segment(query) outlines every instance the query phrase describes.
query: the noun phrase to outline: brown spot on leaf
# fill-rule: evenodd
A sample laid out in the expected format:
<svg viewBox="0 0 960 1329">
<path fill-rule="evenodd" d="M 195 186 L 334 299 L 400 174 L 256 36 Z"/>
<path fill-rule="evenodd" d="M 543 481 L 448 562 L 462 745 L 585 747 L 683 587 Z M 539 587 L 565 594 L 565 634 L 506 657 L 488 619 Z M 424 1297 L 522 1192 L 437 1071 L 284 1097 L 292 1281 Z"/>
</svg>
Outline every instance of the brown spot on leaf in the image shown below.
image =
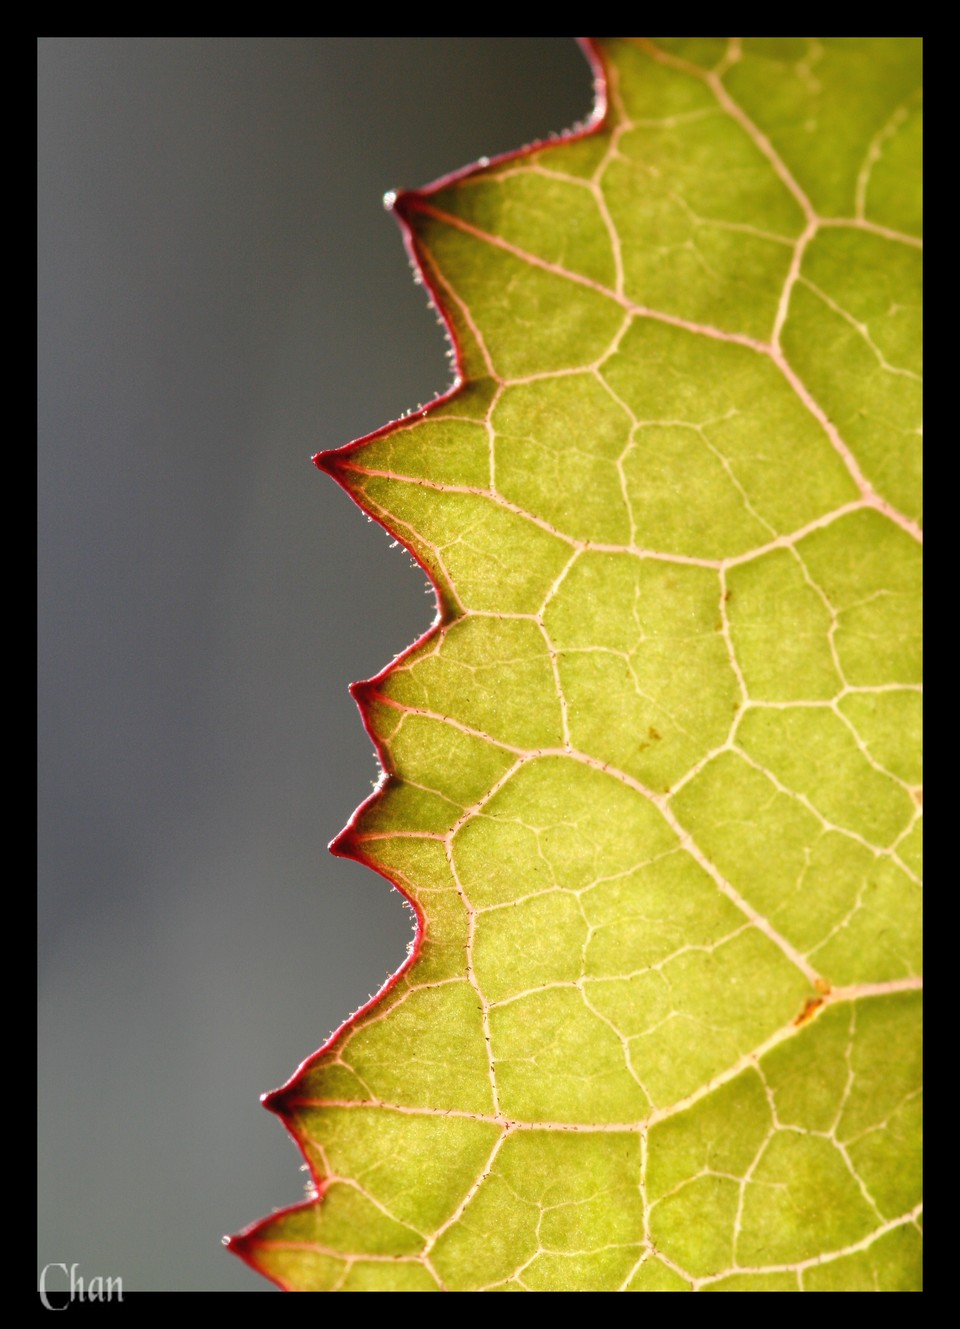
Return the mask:
<svg viewBox="0 0 960 1329">
<path fill-rule="evenodd" d="M 816 1013 L 823 1004 L 823 996 L 816 997 L 808 997 L 806 1001 L 803 1009 L 793 1022 L 794 1027 L 801 1026 L 809 1021 Z"/>
</svg>

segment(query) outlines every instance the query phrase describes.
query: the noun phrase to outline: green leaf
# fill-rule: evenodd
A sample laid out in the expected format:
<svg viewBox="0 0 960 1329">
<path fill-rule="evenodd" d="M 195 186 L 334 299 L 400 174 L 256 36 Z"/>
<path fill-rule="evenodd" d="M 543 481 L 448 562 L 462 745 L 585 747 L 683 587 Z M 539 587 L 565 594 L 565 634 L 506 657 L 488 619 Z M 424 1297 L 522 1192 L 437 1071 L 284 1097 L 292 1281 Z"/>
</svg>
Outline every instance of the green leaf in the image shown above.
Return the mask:
<svg viewBox="0 0 960 1329">
<path fill-rule="evenodd" d="M 303 1148 L 318 1195 L 232 1238 L 233 1249 L 283 1287 L 329 1290 L 909 1290 L 919 1288 L 920 720 L 919 591 L 919 41 L 902 38 L 613 40 L 587 45 L 609 99 L 591 127 L 395 200 L 410 246 L 454 336 L 462 381 L 435 405 L 318 461 L 417 556 L 438 586 L 438 624 L 355 696 L 382 758 L 383 781 L 333 846 L 396 882 L 418 912 L 418 942 L 393 981 L 268 1099 Z"/>
</svg>

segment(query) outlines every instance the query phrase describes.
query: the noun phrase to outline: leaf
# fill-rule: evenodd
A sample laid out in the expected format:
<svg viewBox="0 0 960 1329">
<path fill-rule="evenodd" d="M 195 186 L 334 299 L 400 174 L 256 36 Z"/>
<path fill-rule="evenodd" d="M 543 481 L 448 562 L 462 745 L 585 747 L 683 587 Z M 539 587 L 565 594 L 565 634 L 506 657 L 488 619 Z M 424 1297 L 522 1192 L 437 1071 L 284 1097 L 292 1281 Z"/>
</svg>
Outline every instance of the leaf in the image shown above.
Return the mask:
<svg viewBox="0 0 960 1329">
<path fill-rule="evenodd" d="M 418 912 L 417 944 L 395 978 L 268 1100 L 305 1152 L 317 1195 L 231 1239 L 235 1251 L 283 1287 L 334 1290 L 903 1290 L 919 1288 L 919 204 L 919 42 L 913 38 L 615 40 L 587 45 L 608 105 L 589 128 L 395 200 L 410 247 L 453 333 L 462 381 L 439 402 L 317 462 L 417 556 L 437 586 L 439 623 L 377 678 L 352 689 L 384 765 L 382 783 L 332 846 L 394 881 Z"/>
</svg>

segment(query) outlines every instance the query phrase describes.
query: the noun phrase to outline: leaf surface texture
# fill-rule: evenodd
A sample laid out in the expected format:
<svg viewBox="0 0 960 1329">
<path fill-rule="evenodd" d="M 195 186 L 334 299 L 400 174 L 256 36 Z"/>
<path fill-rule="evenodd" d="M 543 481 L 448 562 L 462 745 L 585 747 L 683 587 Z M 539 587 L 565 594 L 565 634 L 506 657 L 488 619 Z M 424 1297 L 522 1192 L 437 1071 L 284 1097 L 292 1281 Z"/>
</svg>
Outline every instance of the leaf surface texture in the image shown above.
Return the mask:
<svg viewBox="0 0 960 1329">
<path fill-rule="evenodd" d="M 396 979 L 269 1099 L 305 1151 L 319 1195 L 232 1238 L 235 1250 L 283 1287 L 325 1290 L 837 1291 L 919 1288 L 920 729 L 919 43 L 913 39 L 611 39 L 587 45 L 606 86 L 606 113 L 580 135 L 525 151 L 395 202 L 414 254 L 456 341 L 461 383 L 438 404 L 319 460 L 362 506 L 413 551 L 438 587 L 439 622 L 412 650 L 354 693 L 380 753 L 385 778 L 334 846 L 397 883 L 418 911 L 418 943 Z"/>
</svg>

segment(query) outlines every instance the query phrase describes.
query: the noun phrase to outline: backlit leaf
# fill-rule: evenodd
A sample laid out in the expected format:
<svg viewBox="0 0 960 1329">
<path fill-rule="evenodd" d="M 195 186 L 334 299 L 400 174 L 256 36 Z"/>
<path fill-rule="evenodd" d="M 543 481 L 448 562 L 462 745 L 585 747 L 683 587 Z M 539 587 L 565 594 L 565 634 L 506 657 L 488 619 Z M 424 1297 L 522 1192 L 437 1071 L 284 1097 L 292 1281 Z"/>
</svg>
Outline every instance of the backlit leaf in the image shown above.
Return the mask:
<svg viewBox="0 0 960 1329">
<path fill-rule="evenodd" d="M 589 129 L 398 198 L 394 207 L 456 343 L 462 382 L 437 404 L 318 462 L 411 550 L 438 586 L 438 624 L 356 696 L 381 756 L 385 779 L 335 843 L 335 851 L 372 865 L 412 900 L 420 923 L 413 953 L 376 1002 L 355 1016 L 269 1100 L 303 1148 L 319 1194 L 231 1239 L 235 1250 L 283 1287 L 334 1290 L 884 1291 L 919 1288 L 920 720 L 919 42 L 908 38 L 610 40 L 588 44 L 607 102 Z"/>
</svg>

